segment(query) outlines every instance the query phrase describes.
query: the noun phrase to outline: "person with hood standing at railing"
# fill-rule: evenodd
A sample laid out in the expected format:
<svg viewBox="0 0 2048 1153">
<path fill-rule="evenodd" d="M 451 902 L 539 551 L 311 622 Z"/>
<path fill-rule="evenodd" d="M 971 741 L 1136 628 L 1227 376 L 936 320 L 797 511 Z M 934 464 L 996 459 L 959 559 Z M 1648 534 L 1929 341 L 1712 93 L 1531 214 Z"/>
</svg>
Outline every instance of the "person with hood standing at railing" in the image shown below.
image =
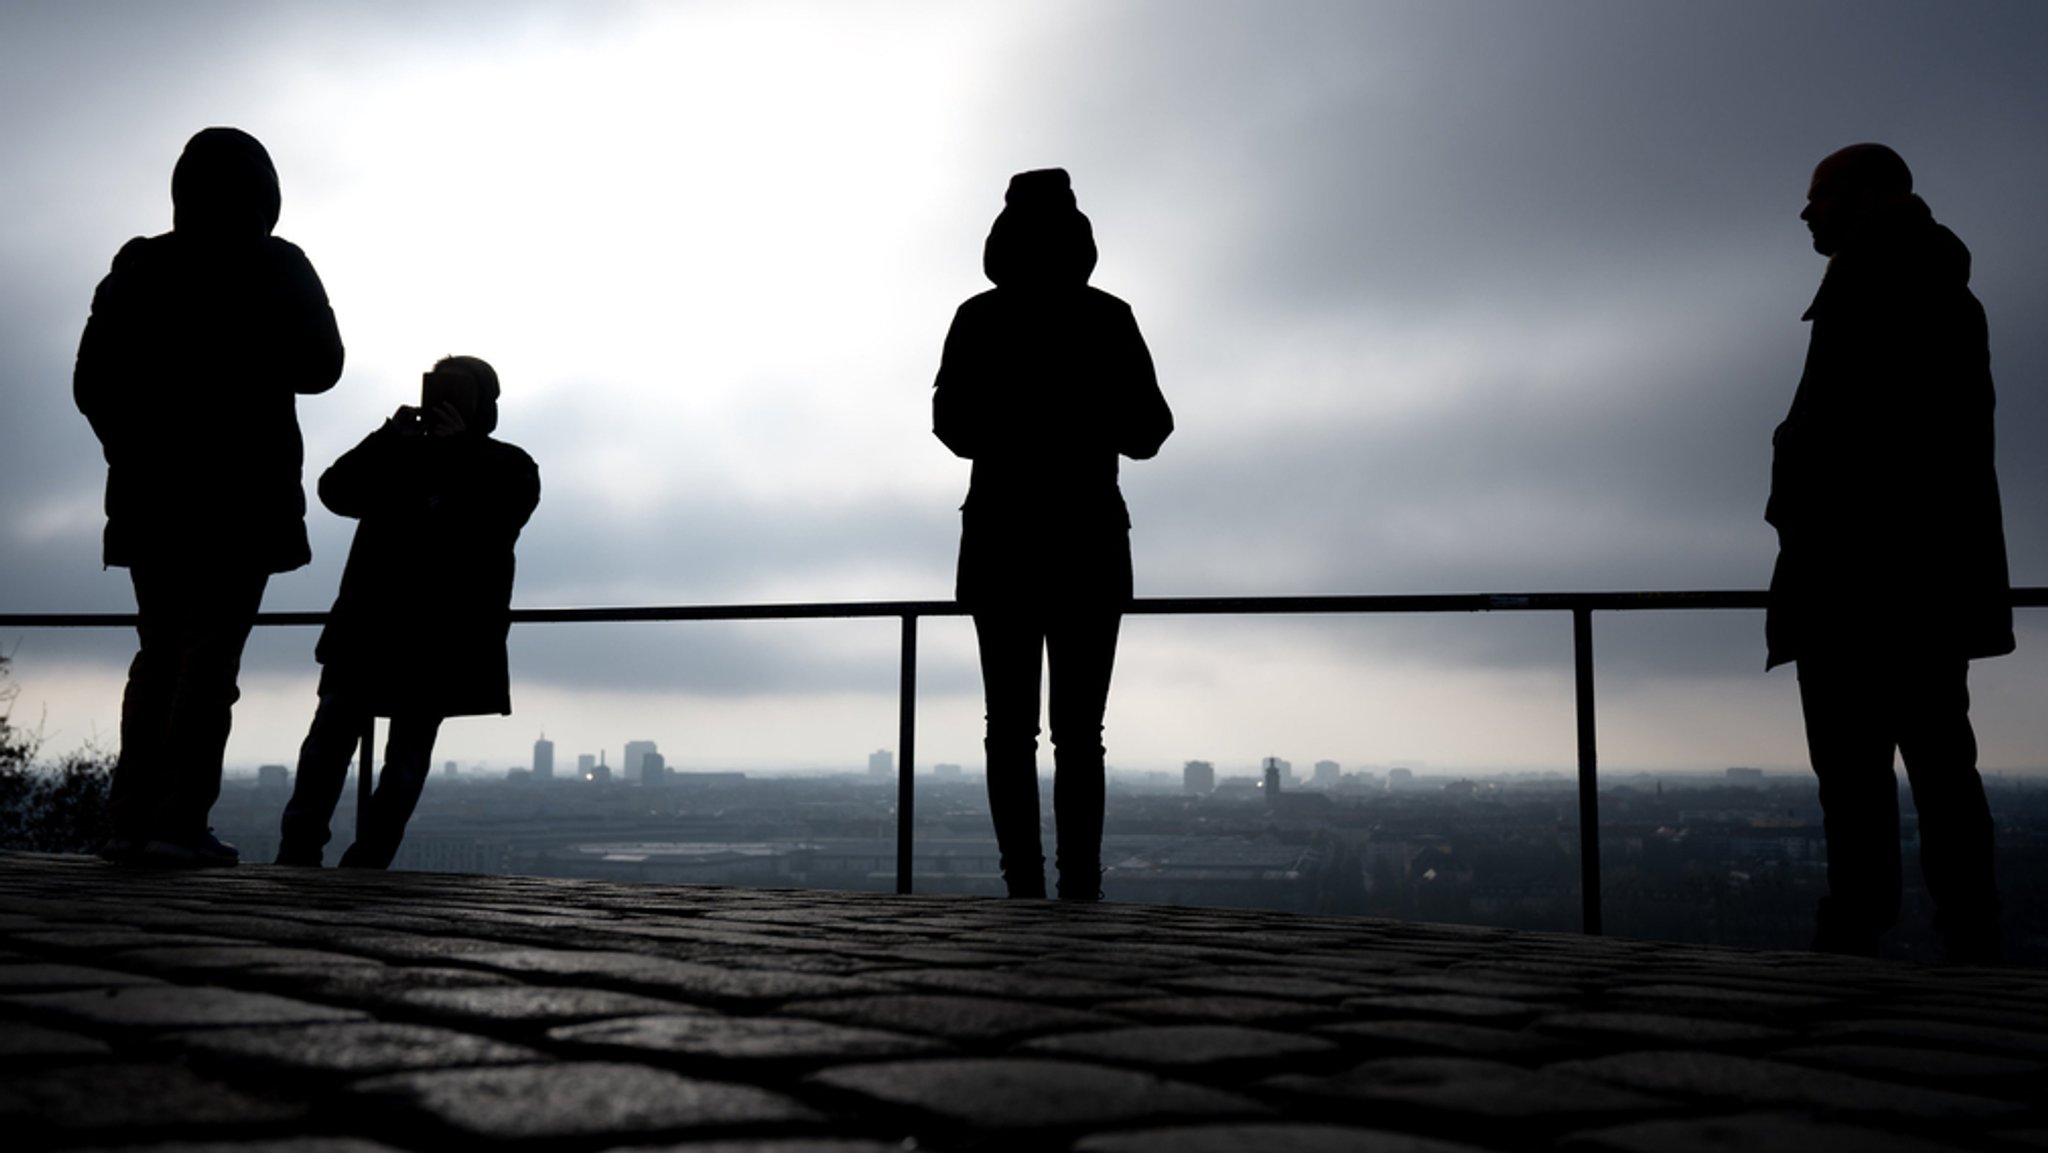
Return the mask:
<svg viewBox="0 0 2048 1153">
<path fill-rule="evenodd" d="M 272 234 L 281 205 L 278 175 L 263 145 L 237 128 L 207 128 L 190 139 L 173 172 L 174 226 L 169 233 L 128 241 L 96 290 L 76 360 L 73 397 L 101 442 L 108 467 L 104 563 L 129 569 L 137 603 L 139 650 L 129 670 L 109 806 L 111 835 L 101 854 L 111 860 L 171 867 L 233 865 L 239 854 L 212 834 L 206 820 L 218 793 L 241 656 L 269 577 L 310 562 L 296 396 L 329 390 L 342 373 L 344 350 L 322 283 L 301 249 Z"/>
<path fill-rule="evenodd" d="M 1970 253 L 1914 193 L 1906 162 L 1886 146 L 1864 143 L 1832 153 L 1814 170 L 1803 218 L 1829 265 L 1805 319 L 1811 323 L 1809 354 L 1788 414 L 1776 431 L 1767 518 L 1781 542 L 1766 611 L 1767 667 L 1795 661 L 1809 749 L 1823 810 L 1829 892 L 1817 908 L 1816 950 L 1870 955 L 1898 917 L 1901 901 L 1900 815 L 1893 757 L 1902 758 L 1918 812 L 1921 866 L 1950 960 L 1991 961 L 2000 954 L 1999 904 L 1993 874 L 1993 824 L 1979 774 L 1967 683 L 1969 661 L 2011 653 L 2015 646 L 1994 448 L 1994 396 L 1985 312 L 1969 288 Z"/>
<path fill-rule="evenodd" d="M 984 247 L 983 268 L 996 287 L 969 299 L 958 309 L 945 343 L 933 401 L 934 432 L 954 454 L 973 461 L 959 556 L 956 597 L 974 620 L 985 689 L 987 786 L 1005 883 L 1010 897 L 1045 897 L 1036 757 L 1042 666 L 1050 665 L 1049 717 L 1055 760 L 1058 897 L 1067 900 L 1100 900 L 1104 783 L 1103 723 L 1122 611 L 1133 595 L 1129 516 L 1118 485 L 1118 456 L 1151 459 L 1173 430 L 1173 420 L 1129 305 L 1087 284 L 1098 258 L 1089 219 L 1079 211 L 1064 169 L 1016 174 Z"/>
</svg>

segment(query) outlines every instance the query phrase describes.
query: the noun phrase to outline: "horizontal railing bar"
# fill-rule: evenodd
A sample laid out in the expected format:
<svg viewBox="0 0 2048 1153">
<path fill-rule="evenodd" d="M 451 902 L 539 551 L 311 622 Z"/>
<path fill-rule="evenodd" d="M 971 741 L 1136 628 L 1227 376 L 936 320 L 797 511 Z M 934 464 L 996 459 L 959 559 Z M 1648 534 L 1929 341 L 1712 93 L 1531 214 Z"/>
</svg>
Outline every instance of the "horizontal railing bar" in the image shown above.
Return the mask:
<svg viewBox="0 0 2048 1153">
<path fill-rule="evenodd" d="M 1544 592 L 1528 593 L 1169 597 L 1140 597 L 1126 606 L 1127 615 L 1223 615 L 1410 614 L 1472 612 L 1760 610 L 1768 604 L 1763 590 L 1705 590 L 1697 591 Z M 621 623 L 683 621 L 933 617 L 968 615 L 969 610 L 950 600 L 885 601 L 549 608 L 515 608 L 511 612 L 512 623 Z M 135 613 L 0 613 L 0 627 L 53 628 L 133 627 L 137 618 Z M 255 623 L 270 626 L 313 626 L 325 624 L 328 613 L 318 611 L 260 612 Z M 2048 586 L 2011 589 L 2011 604 L 2021 608 L 2048 607 Z"/>
</svg>

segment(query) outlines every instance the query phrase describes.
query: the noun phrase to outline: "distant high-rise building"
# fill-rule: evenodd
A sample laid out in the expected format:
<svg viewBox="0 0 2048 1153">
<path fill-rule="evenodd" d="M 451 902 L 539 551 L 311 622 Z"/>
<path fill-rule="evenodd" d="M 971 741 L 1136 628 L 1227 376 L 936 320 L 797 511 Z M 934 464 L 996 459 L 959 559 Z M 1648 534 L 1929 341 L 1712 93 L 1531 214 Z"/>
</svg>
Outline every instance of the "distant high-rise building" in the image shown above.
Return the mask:
<svg viewBox="0 0 2048 1153">
<path fill-rule="evenodd" d="M 665 759 L 661 753 L 649 751 L 642 756 L 639 775 L 643 785 L 658 785 L 666 782 L 668 775 Z"/>
<path fill-rule="evenodd" d="M 577 774 L 579 778 L 586 780 L 592 779 L 598 758 L 594 755 L 588 754 L 579 754 L 577 758 Z"/>
<path fill-rule="evenodd" d="M 457 761 L 449 760 L 444 763 L 444 773 L 449 776 L 453 776 L 459 774 L 459 767 Z"/>
<path fill-rule="evenodd" d="M 892 752 L 888 750 L 878 750 L 868 756 L 868 774 L 873 777 L 887 778 L 895 776 L 895 771 Z"/>
<path fill-rule="evenodd" d="M 1387 773 L 1387 788 L 1390 792 L 1412 787 L 1414 783 L 1414 775 L 1411 769 L 1404 768 L 1390 768 Z"/>
<path fill-rule="evenodd" d="M 532 771 L 536 780 L 552 780 L 554 773 L 554 743 L 545 738 L 544 734 L 534 743 Z"/>
<path fill-rule="evenodd" d="M 1759 768 L 1731 767 L 1726 770 L 1726 778 L 1731 785 L 1750 787 L 1759 787 L 1764 779 L 1764 770 Z"/>
<path fill-rule="evenodd" d="M 934 767 L 934 775 L 939 778 L 961 778 L 964 774 L 963 767 L 956 763 L 936 763 Z"/>
<path fill-rule="evenodd" d="M 1311 780 L 1312 784 L 1320 788 L 1331 788 L 1337 785 L 1341 777 L 1341 767 L 1336 761 L 1322 760 L 1315 763 Z"/>
<path fill-rule="evenodd" d="M 1213 763 L 1199 760 L 1191 760 L 1185 763 L 1183 773 L 1183 791 L 1190 795 L 1207 795 L 1215 790 L 1215 769 Z"/>
<path fill-rule="evenodd" d="M 625 743 L 618 768 L 623 780 L 646 782 L 642 773 L 645 755 L 657 752 L 656 742 L 649 740 L 632 740 Z"/>
<path fill-rule="evenodd" d="M 287 766 L 280 764 L 267 764 L 258 766 L 257 775 L 257 784 L 259 788 L 267 790 L 283 790 L 290 786 L 291 771 Z"/>
</svg>

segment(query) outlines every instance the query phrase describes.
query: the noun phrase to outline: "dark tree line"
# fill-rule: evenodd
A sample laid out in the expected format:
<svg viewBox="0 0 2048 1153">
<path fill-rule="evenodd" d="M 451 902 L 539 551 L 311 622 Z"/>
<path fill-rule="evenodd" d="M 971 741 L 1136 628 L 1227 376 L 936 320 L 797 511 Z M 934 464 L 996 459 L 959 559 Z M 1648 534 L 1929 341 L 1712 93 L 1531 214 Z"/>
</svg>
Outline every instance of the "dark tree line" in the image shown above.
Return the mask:
<svg viewBox="0 0 2048 1153">
<path fill-rule="evenodd" d="M 12 725 L 11 708 L 19 687 L 6 683 L 8 658 L 0 654 L 0 849 L 43 852 L 88 853 L 97 849 L 107 836 L 106 805 L 111 775 L 111 758 L 90 749 L 65 754 L 53 764 L 38 763 L 39 738 Z"/>
</svg>

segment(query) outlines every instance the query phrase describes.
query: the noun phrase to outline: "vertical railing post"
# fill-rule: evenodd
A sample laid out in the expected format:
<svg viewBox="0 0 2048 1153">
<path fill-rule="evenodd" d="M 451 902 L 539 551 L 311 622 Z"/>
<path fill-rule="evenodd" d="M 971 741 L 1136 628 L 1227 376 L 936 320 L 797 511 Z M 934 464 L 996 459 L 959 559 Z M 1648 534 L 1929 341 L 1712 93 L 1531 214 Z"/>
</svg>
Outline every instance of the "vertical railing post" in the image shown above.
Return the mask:
<svg viewBox="0 0 2048 1153">
<path fill-rule="evenodd" d="M 1582 931 L 1589 935 L 1601 935 L 1602 925 L 1594 674 L 1590 607 L 1572 608 L 1575 667 L 1575 693 L 1577 732 L 1579 822 L 1582 899 Z"/>
<path fill-rule="evenodd" d="M 896 892 L 908 895 L 912 890 L 913 860 L 916 671 L 917 617 L 913 611 L 905 611 L 902 617 L 899 697 L 898 778 L 898 806 L 896 840 Z"/>
<path fill-rule="evenodd" d="M 360 745 L 359 758 L 358 801 L 355 820 L 357 841 L 366 843 L 364 823 L 370 806 L 374 782 L 374 751 L 376 732 L 376 717 L 372 715 L 365 719 Z"/>
</svg>

